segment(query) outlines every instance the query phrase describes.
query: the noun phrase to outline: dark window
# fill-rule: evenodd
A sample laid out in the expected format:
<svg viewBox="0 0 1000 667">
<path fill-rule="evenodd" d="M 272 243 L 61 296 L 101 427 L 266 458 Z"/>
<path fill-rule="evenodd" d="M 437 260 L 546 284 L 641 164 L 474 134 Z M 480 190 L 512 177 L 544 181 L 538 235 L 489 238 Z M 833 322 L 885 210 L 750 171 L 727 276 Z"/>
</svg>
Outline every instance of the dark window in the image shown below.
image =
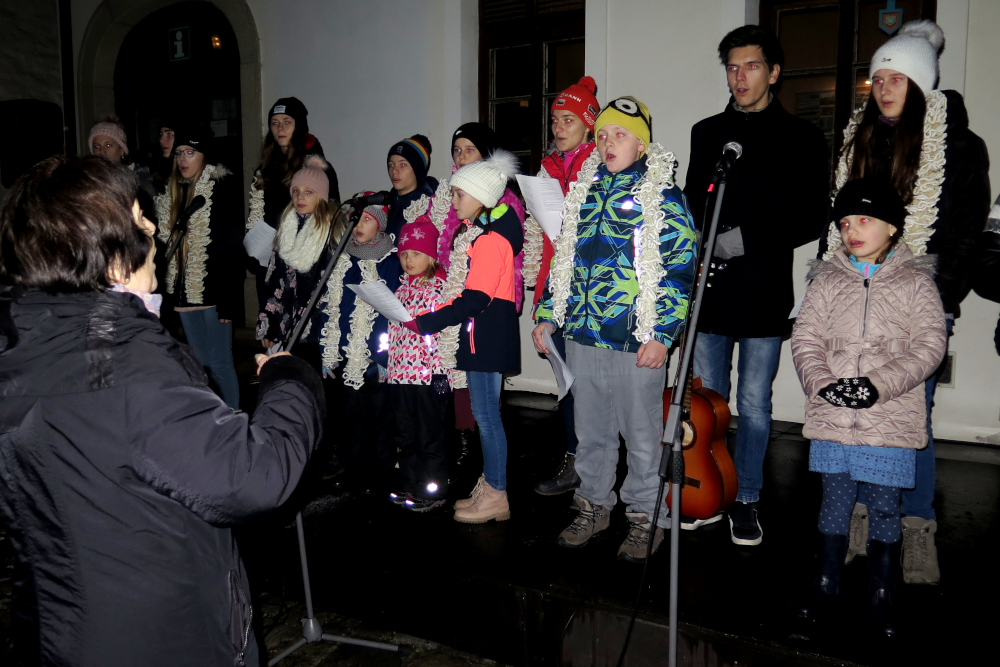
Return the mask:
<svg viewBox="0 0 1000 667">
<path fill-rule="evenodd" d="M 551 140 L 549 129 L 548 110 L 555 95 L 584 76 L 584 0 L 480 0 L 480 121 L 488 124 L 497 132 L 500 144 L 520 157 L 522 169 L 533 173 L 537 170 Z"/>
</svg>

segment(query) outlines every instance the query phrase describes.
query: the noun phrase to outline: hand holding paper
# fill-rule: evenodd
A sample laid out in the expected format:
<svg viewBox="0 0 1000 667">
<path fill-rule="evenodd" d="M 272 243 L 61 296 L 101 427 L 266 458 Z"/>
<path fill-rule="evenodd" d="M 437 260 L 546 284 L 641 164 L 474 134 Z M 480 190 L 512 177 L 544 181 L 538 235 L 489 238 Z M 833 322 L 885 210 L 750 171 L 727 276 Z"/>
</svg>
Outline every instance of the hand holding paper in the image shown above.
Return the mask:
<svg viewBox="0 0 1000 667">
<path fill-rule="evenodd" d="M 575 377 L 557 351 L 547 327 L 542 328 L 544 346 L 551 352 L 546 355 L 551 365 L 557 382 L 558 392 L 558 400 L 562 400 L 569 391 L 575 379 Z"/>
<path fill-rule="evenodd" d="M 555 240 L 561 230 L 564 197 L 561 186 L 556 179 L 518 175 L 517 180 L 526 203 L 526 207 L 550 240 Z"/>
<path fill-rule="evenodd" d="M 274 238 L 276 234 L 276 230 L 265 222 L 260 221 L 248 231 L 243 240 L 243 244 L 249 256 L 254 257 L 263 267 L 267 267 L 269 263 L 274 244 Z"/>
<path fill-rule="evenodd" d="M 406 322 L 414 319 L 402 304 L 383 282 L 376 282 L 367 284 L 351 285 L 346 285 L 364 301 L 368 303 L 380 313 L 390 320 L 398 322 Z"/>
</svg>

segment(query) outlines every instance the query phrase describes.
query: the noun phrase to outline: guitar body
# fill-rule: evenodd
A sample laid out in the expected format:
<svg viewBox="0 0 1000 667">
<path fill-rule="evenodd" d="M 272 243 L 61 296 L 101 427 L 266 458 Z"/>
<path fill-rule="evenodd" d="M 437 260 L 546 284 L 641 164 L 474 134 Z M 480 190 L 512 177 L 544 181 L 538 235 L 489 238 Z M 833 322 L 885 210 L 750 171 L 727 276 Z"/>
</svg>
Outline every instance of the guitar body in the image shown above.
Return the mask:
<svg viewBox="0 0 1000 667">
<path fill-rule="evenodd" d="M 731 415 L 729 406 L 717 392 L 700 386 L 700 379 L 695 379 L 690 392 L 690 416 L 688 421 L 689 435 L 686 439 L 683 451 L 686 481 L 682 491 L 682 515 L 695 519 L 707 519 L 729 508 L 736 499 L 738 483 L 735 467 L 726 445 L 726 439 Z M 674 388 L 667 388 L 664 393 L 664 420 L 667 416 Z M 670 494 L 666 498 L 666 504 L 670 507 Z"/>
</svg>

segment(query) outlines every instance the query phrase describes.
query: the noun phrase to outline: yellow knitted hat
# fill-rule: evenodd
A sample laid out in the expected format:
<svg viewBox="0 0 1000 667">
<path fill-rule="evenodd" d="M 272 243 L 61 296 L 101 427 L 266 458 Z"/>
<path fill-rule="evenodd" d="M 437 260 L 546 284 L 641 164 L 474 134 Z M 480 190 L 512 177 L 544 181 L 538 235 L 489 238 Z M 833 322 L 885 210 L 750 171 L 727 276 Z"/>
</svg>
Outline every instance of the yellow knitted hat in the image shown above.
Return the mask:
<svg viewBox="0 0 1000 667">
<path fill-rule="evenodd" d="M 647 106 L 633 96 L 623 96 L 612 101 L 602 110 L 597 119 L 595 127 L 598 132 L 605 125 L 614 124 L 625 128 L 633 133 L 648 147 L 651 140 L 651 118 Z"/>
</svg>

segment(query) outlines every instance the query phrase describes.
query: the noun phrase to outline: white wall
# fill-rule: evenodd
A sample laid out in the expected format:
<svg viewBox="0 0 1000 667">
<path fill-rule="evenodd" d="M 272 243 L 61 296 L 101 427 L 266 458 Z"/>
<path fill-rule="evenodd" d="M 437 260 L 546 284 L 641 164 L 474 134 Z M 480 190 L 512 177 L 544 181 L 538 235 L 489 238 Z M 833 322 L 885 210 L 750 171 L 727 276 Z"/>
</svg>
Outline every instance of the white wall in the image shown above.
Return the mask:
<svg viewBox="0 0 1000 667">
<path fill-rule="evenodd" d="M 342 197 L 362 189 L 381 190 L 389 187 L 384 158 L 393 143 L 418 132 L 428 136 L 433 146 L 431 174 L 441 178 L 450 175 L 450 137 L 461 123 L 478 119 L 478 6 L 476 0 L 299 0 L 295 2 L 249 1 L 261 36 L 263 72 L 262 81 L 264 115 L 278 97 L 297 96 L 309 110 L 310 131 L 318 137 L 338 173 Z"/>
</svg>

